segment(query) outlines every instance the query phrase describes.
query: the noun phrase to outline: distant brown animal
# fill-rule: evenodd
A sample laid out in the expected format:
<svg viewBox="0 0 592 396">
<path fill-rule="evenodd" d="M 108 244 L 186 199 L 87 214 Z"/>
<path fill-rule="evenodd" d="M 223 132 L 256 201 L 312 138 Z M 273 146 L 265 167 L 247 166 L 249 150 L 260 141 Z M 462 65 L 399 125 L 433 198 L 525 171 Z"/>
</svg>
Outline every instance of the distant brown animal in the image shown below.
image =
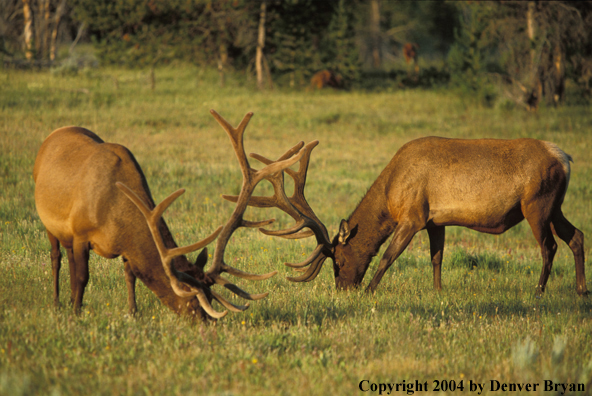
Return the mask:
<svg viewBox="0 0 592 396">
<path fill-rule="evenodd" d="M 341 76 L 329 70 L 323 70 L 314 74 L 310 81 L 310 89 L 321 89 L 327 87 L 337 88 L 341 88 L 343 82 Z"/>
<path fill-rule="evenodd" d="M 416 74 L 419 72 L 418 57 L 419 46 L 417 44 L 413 43 L 406 43 L 403 48 L 403 54 L 405 58 L 407 65 L 410 65 L 412 61 L 413 63 L 414 73 Z"/>
<path fill-rule="evenodd" d="M 410 64 L 412 60 L 415 64 L 416 63 L 418 58 L 418 51 L 419 47 L 417 44 L 413 43 L 406 43 L 403 48 L 403 54 L 405 58 L 407 64 Z"/>
<path fill-rule="evenodd" d="M 557 248 L 553 233 L 567 243 L 574 255 L 576 274 L 576 292 L 581 295 L 587 295 L 584 260 L 584 235 L 564 217 L 561 208 L 570 178 L 570 157 L 553 143 L 530 139 L 503 140 L 491 139 L 468 140 L 427 137 L 412 141 L 402 146 L 373 184 L 349 218 L 341 221 L 338 234 L 330 241 L 325 228 L 307 203 L 303 193 L 310 152 L 318 142 L 313 143 L 302 158 L 299 171 L 285 170 L 295 181 L 295 194 L 289 198 L 284 193 L 283 175 L 272 175 L 268 177 L 274 187 L 275 195 L 271 197 L 252 197 L 248 204 L 260 207 L 278 207 L 291 215 L 298 223 L 291 229 L 276 231 L 261 230 L 266 234 L 294 238 L 316 235 L 317 247 L 312 255 L 300 264 L 285 264 L 303 270 L 308 267 L 303 275 L 287 279 L 298 282 L 310 281 L 316 277 L 327 257 L 332 257 L 336 286 L 339 290 L 359 286 L 372 259 L 389 236 L 393 237 L 380 262 L 376 273 L 366 290 L 371 292 L 375 290 L 386 271 L 404 250 L 417 232 L 426 229 L 429 236 L 434 288 L 441 290 L 441 270 L 446 226 L 461 226 L 485 233 L 501 234 L 526 218 L 541 249 L 543 266 L 537 289 L 539 293 L 544 292 Z M 268 159 L 257 156 L 265 164 L 274 163 Z M 300 231 L 307 226 L 312 232 Z"/>
<path fill-rule="evenodd" d="M 176 191 L 155 207 L 145 176 L 131 152 L 123 146 L 105 142 L 91 131 L 78 127 L 65 127 L 52 132 L 41 146 L 34 165 L 35 201 L 39 216 L 46 228 L 50 242 L 54 285 L 54 302 L 59 305 L 59 272 L 61 265 L 60 244 L 66 249 L 70 268 L 71 298 L 75 311 L 79 312 L 82 305 L 84 291 L 89 279 L 88 263 L 90 250 L 106 258 L 123 257 L 130 312 L 136 312 L 135 283 L 138 277 L 168 307 L 177 313 L 217 318 L 224 316 L 228 311 L 218 312 L 209 304 L 213 298 L 229 310 L 242 311 L 249 305 L 235 306 L 209 288 L 215 284 L 223 286 L 239 296 L 251 300 L 263 299 L 268 293 L 250 294 L 219 276 L 223 272 L 251 280 L 262 280 L 273 276 L 277 271 L 262 275 L 248 274 L 224 264 L 224 250 L 233 232 L 240 227 L 258 227 L 274 221 L 249 222 L 242 219 L 248 200 L 258 182 L 270 173 L 277 172 L 299 160 L 303 153 L 292 152 L 287 160 L 264 168 L 256 172 L 249 167 L 243 148 L 243 133 L 253 113 L 247 114 L 237 129 L 233 128 L 220 116 L 212 110 L 214 116 L 229 135 L 244 176 L 239 202 L 227 223 L 204 240 L 186 247 L 178 248 L 165 222 L 161 218 L 163 212 L 184 190 Z M 218 237 L 212 265 L 208 271 L 203 270 L 209 256 L 204 248 L 193 266 L 184 255 L 206 245 Z"/>
</svg>

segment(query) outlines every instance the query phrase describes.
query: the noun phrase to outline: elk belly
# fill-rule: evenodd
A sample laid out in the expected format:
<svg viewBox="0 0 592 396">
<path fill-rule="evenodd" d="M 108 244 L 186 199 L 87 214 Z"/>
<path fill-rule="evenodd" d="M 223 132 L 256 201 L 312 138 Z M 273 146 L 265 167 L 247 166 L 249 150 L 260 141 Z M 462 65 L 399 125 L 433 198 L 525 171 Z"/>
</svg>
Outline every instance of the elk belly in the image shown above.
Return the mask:
<svg viewBox="0 0 592 396">
<path fill-rule="evenodd" d="M 509 209 L 502 206 L 464 207 L 460 205 L 455 207 L 443 208 L 430 208 L 430 219 L 435 225 L 442 226 L 459 226 L 466 227 L 481 232 L 493 234 L 500 234 L 513 227 L 524 219 L 519 202 Z"/>
</svg>

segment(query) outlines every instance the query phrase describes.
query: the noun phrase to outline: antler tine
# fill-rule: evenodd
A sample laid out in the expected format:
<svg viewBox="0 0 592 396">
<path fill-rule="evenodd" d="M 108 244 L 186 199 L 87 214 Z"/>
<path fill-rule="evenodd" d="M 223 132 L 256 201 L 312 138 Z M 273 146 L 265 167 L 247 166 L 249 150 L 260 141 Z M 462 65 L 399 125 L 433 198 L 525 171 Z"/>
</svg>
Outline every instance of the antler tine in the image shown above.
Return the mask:
<svg viewBox="0 0 592 396">
<path fill-rule="evenodd" d="M 237 128 L 232 127 L 223 117 L 218 114 L 215 110 L 211 109 L 210 112 L 226 132 L 230 139 L 238 160 L 242 172 L 244 177 L 248 179 L 247 174 L 250 174 L 251 169 L 245 154 L 243 136 L 246 128 L 250 120 L 254 114 L 251 112 L 247 113 Z"/>
<path fill-rule="evenodd" d="M 160 255 L 163 267 L 169 279 L 172 288 L 177 295 L 181 297 L 191 297 L 196 296 L 204 311 L 214 318 L 220 318 L 226 315 L 227 311 L 219 312 L 213 309 L 207 297 L 205 290 L 207 290 L 208 286 L 184 272 L 178 271 L 174 268 L 173 261 L 175 257 L 195 251 L 207 245 L 215 239 L 221 231 L 223 227 L 220 227 L 205 239 L 188 246 L 169 249 L 165 245 L 158 227 L 158 224 L 165 210 L 181 195 L 186 191 L 183 189 L 178 190 L 170 195 L 161 203 L 151 210 L 145 202 L 133 191 L 128 186 L 118 181 L 116 185 L 138 208 L 144 216 Z M 187 286 L 192 290 L 189 292 L 184 290 L 183 285 Z"/>
<path fill-rule="evenodd" d="M 249 294 L 220 276 L 223 271 L 235 276 L 250 280 L 263 280 L 275 275 L 277 271 L 260 275 L 243 272 L 224 263 L 224 252 L 232 234 L 238 227 L 259 227 L 269 224 L 275 220 L 268 220 L 261 222 L 244 221 L 243 216 L 256 185 L 265 178 L 276 173 L 281 174 L 283 170 L 300 160 L 304 153 L 302 145 L 293 147 L 282 160 L 270 164 L 258 171 L 251 168 L 245 153 L 243 140 L 244 132 L 253 113 L 247 113 L 238 127 L 234 128 L 215 111 L 211 110 L 212 114 L 229 136 L 243 175 L 243 182 L 241 190 L 235 201 L 237 205 L 228 221 L 224 226 L 217 241 L 212 266 L 205 274 L 214 282 L 223 286 L 237 295 L 246 299 L 254 300 L 264 298 L 268 293 L 256 294 Z"/>
<path fill-rule="evenodd" d="M 308 282 L 316 278 L 320 271 L 324 262 L 328 256 L 320 255 L 314 259 L 312 264 L 303 275 L 295 277 L 287 277 L 288 280 L 295 282 Z"/>
</svg>

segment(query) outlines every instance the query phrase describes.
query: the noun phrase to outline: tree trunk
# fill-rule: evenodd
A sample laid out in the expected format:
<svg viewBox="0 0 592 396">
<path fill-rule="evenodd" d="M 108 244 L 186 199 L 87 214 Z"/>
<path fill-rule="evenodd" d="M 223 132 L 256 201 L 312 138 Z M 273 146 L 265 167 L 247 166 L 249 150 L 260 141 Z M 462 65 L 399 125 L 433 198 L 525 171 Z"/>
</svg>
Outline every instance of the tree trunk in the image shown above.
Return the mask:
<svg viewBox="0 0 592 396">
<path fill-rule="evenodd" d="M 552 98 L 554 105 L 558 105 L 562 103 L 564 99 L 565 91 L 565 74 L 564 57 L 560 42 L 561 41 L 557 40 L 554 47 L 553 56 L 553 69 L 551 81 L 553 85 L 551 88 L 552 92 L 553 98 Z"/>
<path fill-rule="evenodd" d="M 534 1 L 529 1 L 527 7 L 527 32 L 530 43 L 530 55 L 531 67 L 534 66 L 536 54 L 535 47 L 535 24 L 534 17 L 535 9 L 536 5 Z"/>
<path fill-rule="evenodd" d="M 371 9 L 370 28 L 372 44 L 372 52 L 373 66 L 378 69 L 381 65 L 380 46 L 381 46 L 380 27 L 380 15 L 379 0 L 371 0 Z"/>
<path fill-rule="evenodd" d="M 527 94 L 526 101 L 528 110 L 532 111 L 536 111 L 537 109 L 543 93 L 543 85 L 542 80 L 540 62 L 537 58 L 536 53 L 536 34 L 535 17 L 536 5 L 535 1 L 529 1 L 527 7 L 527 32 L 530 43 L 530 49 L 531 91 Z"/>
<path fill-rule="evenodd" d="M 66 0 L 61 0 L 56 10 L 54 18 L 54 24 L 51 36 L 50 53 L 50 61 L 54 61 L 56 59 L 57 49 L 57 39 L 60 21 L 62 16 L 64 13 L 66 5 Z M 77 39 L 79 38 L 77 35 Z M 84 22 L 83 25 L 84 27 Z"/>
<path fill-rule="evenodd" d="M 41 50 L 41 54 L 40 54 L 43 59 L 47 59 L 48 55 L 50 38 L 50 0 L 40 0 L 40 7 L 43 6 L 43 12 L 44 16 L 41 31 L 41 46 L 40 44 Z"/>
<path fill-rule="evenodd" d="M 30 2 L 30 0 L 23 0 L 23 9 L 24 25 L 25 53 L 27 60 L 32 60 L 34 55 L 33 41 L 34 37 L 33 26 L 33 17 Z"/>
<path fill-rule="evenodd" d="M 265 31 L 266 9 L 266 1 L 264 0 L 261 2 L 260 17 L 258 32 L 258 40 L 256 54 L 256 65 L 257 81 L 257 85 L 259 89 L 264 89 L 264 81 L 263 58 L 263 49 L 265 46 Z"/>
</svg>

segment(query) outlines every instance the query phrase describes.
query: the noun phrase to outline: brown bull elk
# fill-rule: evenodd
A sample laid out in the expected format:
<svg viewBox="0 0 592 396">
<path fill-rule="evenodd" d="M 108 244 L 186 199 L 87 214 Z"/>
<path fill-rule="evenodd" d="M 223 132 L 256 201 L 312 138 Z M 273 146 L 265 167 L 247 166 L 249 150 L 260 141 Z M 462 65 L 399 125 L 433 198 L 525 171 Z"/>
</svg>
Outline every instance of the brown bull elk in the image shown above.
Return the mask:
<svg viewBox="0 0 592 396">
<path fill-rule="evenodd" d="M 581 295 L 587 295 L 584 261 L 584 235 L 564 217 L 561 207 L 569 182 L 571 157 L 552 143 L 530 139 L 503 140 L 489 139 L 472 140 L 426 137 L 409 142 L 400 149 L 370 188 L 348 220 L 342 220 L 336 237 L 330 243 L 325 227 L 318 219 L 304 198 L 304 187 L 310 152 L 317 142 L 309 144 L 301 161 L 299 171 L 285 170 L 295 181 L 295 194 L 288 199 L 283 189 L 283 176 L 271 174 L 268 178 L 274 187 L 274 197 L 252 197 L 248 204 L 259 207 L 278 207 L 298 221 L 294 228 L 281 231 L 261 231 L 269 234 L 292 238 L 306 237 L 315 234 L 318 246 L 310 257 L 300 264 L 285 264 L 297 268 L 308 267 L 303 275 L 287 279 L 294 281 L 310 281 L 316 277 L 327 257 L 333 258 L 336 287 L 346 289 L 360 285 L 370 262 L 390 235 L 392 239 L 367 290 L 374 291 L 386 271 L 404 250 L 417 232 L 426 229 L 429 236 L 434 288 L 441 290 L 441 270 L 446 226 L 460 226 L 491 234 L 501 234 L 526 218 L 540 247 L 543 260 L 543 266 L 537 289 L 539 293 L 544 292 L 557 248 L 553 233 L 567 243 L 574 255 L 576 274 L 576 292 Z M 251 154 L 268 165 L 273 161 Z M 309 227 L 313 232 L 300 231 L 304 227 Z M 224 197 L 232 201 L 237 197 Z"/>
<path fill-rule="evenodd" d="M 298 161 L 304 152 L 291 151 L 285 161 L 277 162 L 258 171 L 250 169 L 243 147 L 243 133 L 253 113 L 248 113 L 236 129 L 212 110 L 212 114 L 228 134 L 243 173 L 243 182 L 237 206 L 226 224 L 201 241 L 186 247 L 178 247 L 161 215 L 185 190 L 179 190 L 168 197 L 160 204 L 155 206 L 143 172 L 131 152 L 121 145 L 106 143 L 91 131 L 77 127 L 67 127 L 56 130 L 42 144 L 34 164 L 35 200 L 38 213 L 46 228 L 51 245 L 51 255 L 54 285 L 54 303 L 59 304 L 59 272 L 61 264 L 60 244 L 66 249 L 70 268 L 71 300 L 77 313 L 81 308 L 84 290 L 89 280 L 88 262 L 90 250 L 106 258 L 123 257 L 130 312 L 136 312 L 135 289 L 136 277 L 144 282 L 167 307 L 180 314 L 198 315 L 219 318 L 228 313 L 215 311 L 210 303 L 213 298 L 231 311 L 242 311 L 249 305 L 235 306 L 209 288 L 215 284 L 221 285 L 240 297 L 251 300 L 263 299 L 268 293 L 249 294 L 222 277 L 222 272 L 251 280 L 263 280 L 275 275 L 277 271 L 262 275 L 250 274 L 228 266 L 224 261 L 224 251 L 233 232 L 239 227 L 260 227 L 274 221 L 251 222 L 243 220 L 243 213 L 257 183 L 270 174 L 276 173 Z M 204 271 L 208 256 L 205 248 L 198 257 L 194 266 L 184 255 L 208 244 L 218 237 L 211 267 L 208 271 Z"/>
</svg>

